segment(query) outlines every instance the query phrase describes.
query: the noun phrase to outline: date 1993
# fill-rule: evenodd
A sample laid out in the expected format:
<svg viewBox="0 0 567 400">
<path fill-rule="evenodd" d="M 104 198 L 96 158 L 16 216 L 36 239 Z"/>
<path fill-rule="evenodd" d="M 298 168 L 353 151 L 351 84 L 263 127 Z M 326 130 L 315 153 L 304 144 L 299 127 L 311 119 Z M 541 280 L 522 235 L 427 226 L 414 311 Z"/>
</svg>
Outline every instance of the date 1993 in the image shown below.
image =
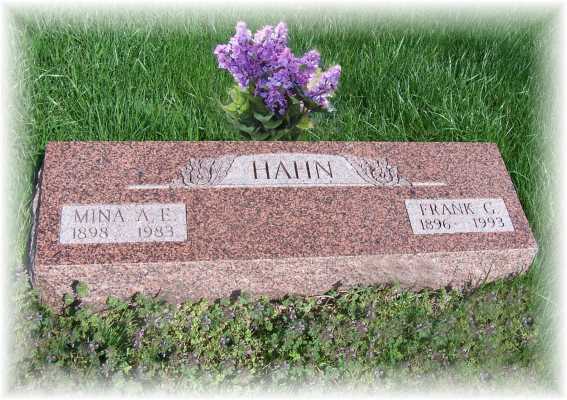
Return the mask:
<svg viewBox="0 0 567 400">
<path fill-rule="evenodd" d="M 406 199 L 405 203 L 410 223 L 414 234 L 480 233 L 509 232 L 514 230 L 511 220 L 503 200 L 499 199 L 478 198 L 480 199 Z"/>
</svg>

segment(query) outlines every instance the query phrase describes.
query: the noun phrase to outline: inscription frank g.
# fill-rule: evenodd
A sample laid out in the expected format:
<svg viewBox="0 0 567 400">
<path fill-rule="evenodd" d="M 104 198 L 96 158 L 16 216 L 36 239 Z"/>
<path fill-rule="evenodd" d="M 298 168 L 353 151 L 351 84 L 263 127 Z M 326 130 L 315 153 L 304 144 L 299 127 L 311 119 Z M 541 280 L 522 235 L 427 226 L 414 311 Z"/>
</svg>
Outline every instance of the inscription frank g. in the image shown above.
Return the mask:
<svg viewBox="0 0 567 400">
<path fill-rule="evenodd" d="M 414 235 L 415 234 L 461 233 L 480 232 L 505 232 L 514 230 L 513 226 L 504 203 L 502 199 L 420 199 L 418 200 L 404 200 Z"/>
</svg>

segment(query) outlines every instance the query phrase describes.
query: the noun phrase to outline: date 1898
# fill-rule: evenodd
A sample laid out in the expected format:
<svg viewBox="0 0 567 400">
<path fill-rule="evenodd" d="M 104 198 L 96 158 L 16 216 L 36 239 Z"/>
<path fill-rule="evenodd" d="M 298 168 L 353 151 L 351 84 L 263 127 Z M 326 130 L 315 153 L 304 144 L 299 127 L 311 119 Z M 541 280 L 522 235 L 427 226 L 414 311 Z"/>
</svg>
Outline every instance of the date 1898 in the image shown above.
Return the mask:
<svg viewBox="0 0 567 400">
<path fill-rule="evenodd" d="M 127 243 L 138 242 L 158 242 L 181 241 L 187 240 L 186 212 L 185 205 L 181 203 L 165 204 L 150 203 L 152 204 L 103 204 L 63 206 L 61 216 L 60 243 L 65 244 Z"/>
<path fill-rule="evenodd" d="M 108 226 L 98 227 L 93 226 L 89 227 L 73 227 L 73 239 L 83 240 L 83 239 L 100 237 L 101 238 L 108 238 Z"/>
</svg>

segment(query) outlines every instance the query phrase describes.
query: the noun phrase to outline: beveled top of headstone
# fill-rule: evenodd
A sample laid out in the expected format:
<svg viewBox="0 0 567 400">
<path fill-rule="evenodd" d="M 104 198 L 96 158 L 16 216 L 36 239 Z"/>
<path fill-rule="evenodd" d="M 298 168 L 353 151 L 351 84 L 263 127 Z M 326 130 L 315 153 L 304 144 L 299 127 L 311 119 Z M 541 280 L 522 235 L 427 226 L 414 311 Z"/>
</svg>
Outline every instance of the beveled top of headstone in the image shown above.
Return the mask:
<svg viewBox="0 0 567 400">
<path fill-rule="evenodd" d="M 42 175 L 35 264 L 48 265 L 262 259 L 511 249 L 537 247 L 507 171 L 496 145 L 484 143 L 308 142 L 52 142 L 47 145 Z"/>
</svg>

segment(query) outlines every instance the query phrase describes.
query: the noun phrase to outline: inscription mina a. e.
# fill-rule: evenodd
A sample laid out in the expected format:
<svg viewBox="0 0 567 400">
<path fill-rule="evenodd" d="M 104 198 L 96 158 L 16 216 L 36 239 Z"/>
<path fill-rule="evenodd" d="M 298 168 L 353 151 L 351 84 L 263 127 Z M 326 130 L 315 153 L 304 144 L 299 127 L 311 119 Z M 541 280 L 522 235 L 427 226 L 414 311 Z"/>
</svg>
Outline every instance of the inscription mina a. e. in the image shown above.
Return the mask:
<svg viewBox="0 0 567 400">
<path fill-rule="evenodd" d="M 414 234 L 470 233 L 508 232 L 515 231 L 503 199 L 477 199 L 409 199 L 404 201 L 412 229 Z"/>
<path fill-rule="evenodd" d="M 397 166 L 390 164 L 386 158 L 373 159 L 348 155 L 341 155 L 306 153 L 270 153 L 247 155 L 225 155 L 213 158 L 190 159 L 180 171 L 178 177 L 168 184 L 145 184 L 129 185 L 130 189 L 190 188 L 223 187 L 260 187 L 315 186 L 368 186 L 399 187 L 415 185 L 425 186 L 429 185 L 433 186 L 444 185 L 444 182 L 432 182 L 410 183 L 408 179 L 400 174 Z"/>
<path fill-rule="evenodd" d="M 127 243 L 138 242 L 162 242 L 183 241 L 187 240 L 186 212 L 185 203 L 151 203 L 149 204 L 110 204 L 70 205 L 62 207 L 59 240 L 61 244 Z"/>
</svg>

